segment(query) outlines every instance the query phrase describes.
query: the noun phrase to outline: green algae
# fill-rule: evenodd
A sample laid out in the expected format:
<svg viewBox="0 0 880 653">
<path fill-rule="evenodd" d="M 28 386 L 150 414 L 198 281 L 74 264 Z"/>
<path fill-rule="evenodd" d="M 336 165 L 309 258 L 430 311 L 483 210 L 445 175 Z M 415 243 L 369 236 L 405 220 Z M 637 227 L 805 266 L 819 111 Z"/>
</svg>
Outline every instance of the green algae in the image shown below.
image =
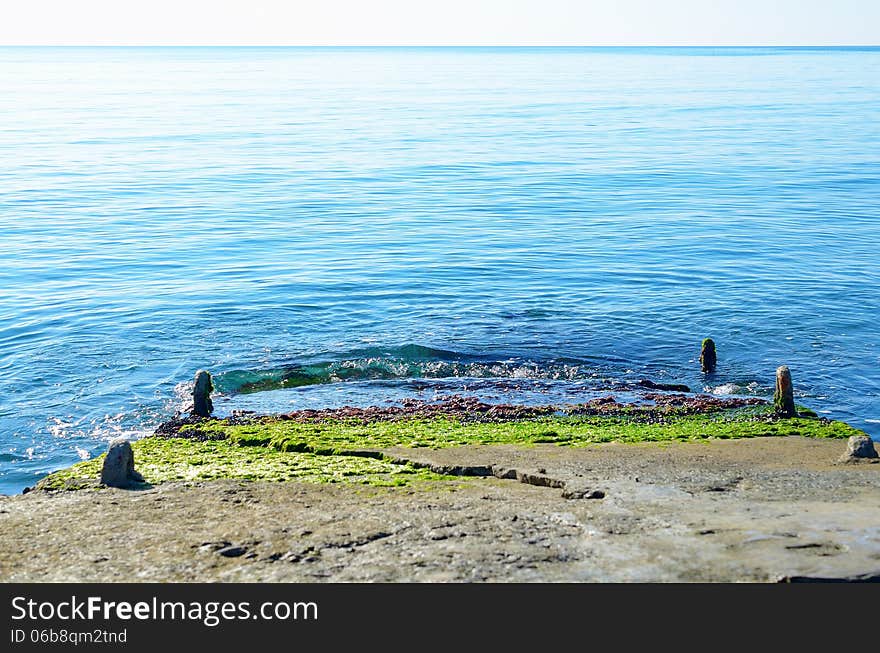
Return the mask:
<svg viewBox="0 0 880 653">
<path fill-rule="evenodd" d="M 171 481 L 200 481 L 224 478 L 267 481 L 301 481 L 321 483 L 358 483 L 376 486 L 401 486 L 417 481 L 445 480 L 451 478 L 406 464 L 395 463 L 381 457 L 353 456 L 330 456 L 299 452 L 287 452 L 272 448 L 240 445 L 230 440 L 199 441 L 182 438 L 166 438 L 150 437 L 132 443 L 137 470 L 144 476 L 145 486 Z M 104 455 L 72 466 L 49 475 L 38 484 L 38 489 L 51 490 L 73 490 L 97 486 Z"/>
<path fill-rule="evenodd" d="M 471 444 L 506 444 L 525 445 L 552 443 L 578 446 L 612 441 L 627 442 L 652 442 L 792 435 L 823 438 L 845 438 L 862 432 L 842 422 L 807 418 L 773 419 L 765 406 L 727 411 L 646 419 L 636 411 L 629 414 L 610 416 L 556 416 L 504 422 L 465 422 L 450 417 L 363 422 L 340 420 L 317 422 L 300 422 L 273 419 L 251 424 L 230 424 L 219 419 L 182 427 L 180 434 L 197 433 L 203 437 L 220 438 L 242 445 L 262 446 L 281 451 L 330 455 L 393 447 L 422 447 L 439 448 Z"/>
<path fill-rule="evenodd" d="M 440 448 L 464 445 L 510 445 L 529 446 L 549 443 L 567 446 L 582 446 L 613 441 L 626 443 L 691 441 L 792 435 L 820 438 L 846 438 L 864 433 L 842 422 L 806 417 L 783 419 L 773 416 L 773 406 L 765 405 L 698 414 L 661 414 L 633 409 L 610 415 L 567 416 L 563 415 L 508 421 L 463 421 L 454 417 L 412 418 L 368 422 L 340 419 L 312 422 L 267 418 L 244 424 L 212 419 L 182 426 L 177 437 L 150 437 L 132 443 L 136 465 L 148 485 L 172 481 L 199 481 L 223 478 L 270 481 L 342 482 L 379 486 L 399 486 L 421 481 L 461 479 L 457 477 L 442 476 L 407 463 L 394 462 L 378 450 L 394 447 L 421 447 Z M 51 474 L 37 484 L 39 489 L 57 490 L 97 487 L 103 456 Z"/>
</svg>

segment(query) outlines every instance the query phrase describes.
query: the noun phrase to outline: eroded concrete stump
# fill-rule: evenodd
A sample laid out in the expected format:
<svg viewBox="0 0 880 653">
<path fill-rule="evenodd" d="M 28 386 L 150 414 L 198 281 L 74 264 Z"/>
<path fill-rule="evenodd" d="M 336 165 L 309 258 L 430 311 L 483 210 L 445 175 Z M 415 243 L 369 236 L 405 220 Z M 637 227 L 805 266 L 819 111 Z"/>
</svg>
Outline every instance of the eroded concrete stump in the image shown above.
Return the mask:
<svg viewBox="0 0 880 653">
<path fill-rule="evenodd" d="M 875 448 L 874 443 L 870 437 L 866 436 L 853 436 L 848 439 L 847 446 L 847 451 L 840 459 L 845 462 L 850 461 L 856 461 L 860 459 L 874 459 L 878 458 L 878 453 Z"/>
<path fill-rule="evenodd" d="M 101 483 L 113 487 L 125 488 L 144 482 L 143 476 L 135 470 L 133 452 L 130 442 L 123 436 L 110 441 L 109 449 L 104 461 L 101 473 Z"/>
<path fill-rule="evenodd" d="M 794 401 L 792 380 L 790 371 L 788 366 L 783 365 L 778 368 L 776 372 L 776 382 L 774 396 L 774 403 L 776 414 L 785 417 L 796 417 L 797 413 Z"/>
<path fill-rule="evenodd" d="M 214 389 L 210 373 L 205 370 L 199 370 L 195 376 L 195 381 L 193 393 L 193 414 L 203 417 L 209 417 L 213 410 L 213 404 L 210 396 Z"/>
<path fill-rule="evenodd" d="M 715 344 L 711 338 L 707 338 L 702 341 L 702 345 L 700 357 L 701 368 L 703 373 L 712 373 L 716 371 L 717 358 Z"/>
</svg>

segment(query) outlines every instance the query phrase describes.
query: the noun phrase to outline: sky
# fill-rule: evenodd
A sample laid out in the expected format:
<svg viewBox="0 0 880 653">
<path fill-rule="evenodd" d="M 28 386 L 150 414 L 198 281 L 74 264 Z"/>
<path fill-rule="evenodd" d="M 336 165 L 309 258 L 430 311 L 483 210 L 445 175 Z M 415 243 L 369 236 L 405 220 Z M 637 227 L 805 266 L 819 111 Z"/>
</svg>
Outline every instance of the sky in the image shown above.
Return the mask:
<svg viewBox="0 0 880 653">
<path fill-rule="evenodd" d="M 880 0 L 118 0 L 0 0 L 0 45 L 597 45 L 880 45 Z"/>
</svg>

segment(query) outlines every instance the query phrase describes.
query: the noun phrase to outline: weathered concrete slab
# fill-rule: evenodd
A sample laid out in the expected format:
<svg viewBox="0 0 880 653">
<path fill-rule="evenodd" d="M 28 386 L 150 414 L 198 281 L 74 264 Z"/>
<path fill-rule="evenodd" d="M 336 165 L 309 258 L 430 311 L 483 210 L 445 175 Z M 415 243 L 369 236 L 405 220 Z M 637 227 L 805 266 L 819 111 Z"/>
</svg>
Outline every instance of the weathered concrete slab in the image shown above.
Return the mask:
<svg viewBox="0 0 880 653">
<path fill-rule="evenodd" d="M 0 499 L 0 577 L 7 581 L 375 581 L 600 581 L 775 581 L 782 578 L 870 578 L 880 573 L 880 463 L 841 464 L 837 462 L 847 443 L 788 437 L 657 446 L 613 444 L 582 448 L 552 446 L 395 450 L 395 455 L 427 464 L 509 470 L 503 477 L 462 476 L 460 480 L 397 488 L 295 483 L 254 483 L 231 481 L 160 485 L 146 491 L 98 490 L 53 494 L 38 492 Z M 583 490 L 602 490 L 605 498 L 570 498 Z M 534 485 L 520 480 L 527 476 L 551 479 L 559 484 Z"/>
</svg>

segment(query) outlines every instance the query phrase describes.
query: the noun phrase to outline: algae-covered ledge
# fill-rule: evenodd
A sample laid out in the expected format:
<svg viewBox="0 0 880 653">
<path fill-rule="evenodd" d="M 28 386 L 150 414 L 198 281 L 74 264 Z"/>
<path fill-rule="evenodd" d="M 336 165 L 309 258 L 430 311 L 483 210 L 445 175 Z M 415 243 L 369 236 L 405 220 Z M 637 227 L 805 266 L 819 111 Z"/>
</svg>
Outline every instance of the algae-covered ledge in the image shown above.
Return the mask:
<svg viewBox="0 0 880 653">
<path fill-rule="evenodd" d="M 612 442 L 667 442 L 797 435 L 812 438 L 846 438 L 865 434 L 842 422 L 824 419 L 801 407 L 797 418 L 781 418 L 762 400 L 696 398 L 673 394 L 650 406 L 628 405 L 605 399 L 560 411 L 552 407 L 494 406 L 461 397 L 437 403 L 415 402 L 407 410 L 385 409 L 350 409 L 302 412 L 271 416 L 239 416 L 220 420 L 196 415 L 176 418 L 160 426 L 154 435 L 132 443 L 138 469 L 147 485 L 175 481 L 199 481 L 226 478 L 249 480 L 330 483 L 358 483 L 379 486 L 400 486 L 419 482 L 451 480 L 452 476 L 435 472 L 386 452 L 392 449 L 446 448 L 467 445 L 513 445 L 527 447 L 542 443 L 576 447 Z M 39 490 L 75 489 L 98 486 L 103 456 L 51 474 L 36 485 Z"/>
<path fill-rule="evenodd" d="M 416 481 L 444 480 L 443 476 L 408 464 L 386 460 L 381 457 L 316 455 L 312 453 L 280 451 L 271 447 L 242 445 L 229 440 L 202 440 L 187 438 L 168 438 L 151 436 L 132 443 L 138 469 L 147 485 L 152 485 L 172 481 L 201 481 L 219 479 L 259 480 L 264 481 L 302 481 L 318 483 L 348 482 L 379 486 L 400 486 Z M 104 455 L 97 458 L 79 463 L 51 474 L 37 484 L 37 490 L 73 490 L 98 486 Z"/>
</svg>

